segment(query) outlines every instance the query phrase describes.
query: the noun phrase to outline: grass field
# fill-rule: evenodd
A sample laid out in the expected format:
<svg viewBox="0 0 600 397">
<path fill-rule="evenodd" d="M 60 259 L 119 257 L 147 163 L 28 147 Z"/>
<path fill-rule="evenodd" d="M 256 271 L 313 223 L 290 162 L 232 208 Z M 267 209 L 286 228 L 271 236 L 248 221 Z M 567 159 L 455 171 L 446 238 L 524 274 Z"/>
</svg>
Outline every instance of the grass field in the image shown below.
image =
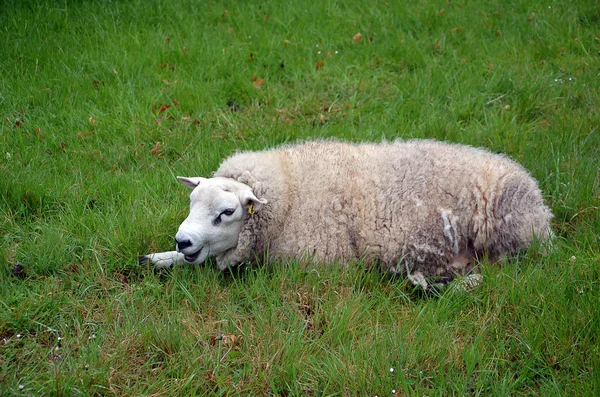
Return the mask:
<svg viewBox="0 0 600 397">
<path fill-rule="evenodd" d="M 0 1 L 0 396 L 193 396 L 197 395 L 382 396 L 505 396 L 509 395 L 600 396 L 600 3 L 591 0 L 531 2 L 524 0 L 319 1 L 291 2 L 124 0 Z M 188 211 L 188 190 L 177 183 L 175 175 L 211 175 L 223 158 L 237 150 L 260 149 L 296 140 L 329 137 L 355 141 L 425 137 L 482 147 L 514 157 L 536 177 L 555 216 L 556 249 L 545 257 L 533 250 L 501 267 L 483 267 L 485 282 L 470 293 L 448 290 L 427 298 L 404 282 L 358 265 L 349 269 L 295 266 L 294 262 L 221 273 L 212 266 L 188 266 L 161 273 L 137 264 L 137 255 L 172 249 L 174 233 Z"/>
</svg>

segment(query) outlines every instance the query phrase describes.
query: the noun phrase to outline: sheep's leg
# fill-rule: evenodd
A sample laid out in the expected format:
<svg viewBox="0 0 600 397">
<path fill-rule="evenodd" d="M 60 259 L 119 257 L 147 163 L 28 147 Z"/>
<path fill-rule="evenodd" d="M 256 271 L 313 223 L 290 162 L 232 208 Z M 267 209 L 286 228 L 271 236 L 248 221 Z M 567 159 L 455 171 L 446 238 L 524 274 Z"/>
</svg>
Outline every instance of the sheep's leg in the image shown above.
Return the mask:
<svg viewBox="0 0 600 397">
<path fill-rule="evenodd" d="M 156 269 L 171 268 L 175 265 L 180 265 L 185 263 L 184 259 L 184 255 L 175 251 L 169 251 L 165 252 L 155 253 L 139 257 L 139 263 L 142 264 L 149 261 Z"/>
<path fill-rule="evenodd" d="M 425 277 L 422 272 L 417 270 L 413 271 L 410 270 L 408 263 L 398 263 L 398 264 L 389 268 L 388 270 L 392 275 L 396 276 L 405 274 L 407 279 L 412 282 L 414 286 L 419 286 L 423 288 L 423 290 L 427 290 L 429 286 Z"/>
</svg>

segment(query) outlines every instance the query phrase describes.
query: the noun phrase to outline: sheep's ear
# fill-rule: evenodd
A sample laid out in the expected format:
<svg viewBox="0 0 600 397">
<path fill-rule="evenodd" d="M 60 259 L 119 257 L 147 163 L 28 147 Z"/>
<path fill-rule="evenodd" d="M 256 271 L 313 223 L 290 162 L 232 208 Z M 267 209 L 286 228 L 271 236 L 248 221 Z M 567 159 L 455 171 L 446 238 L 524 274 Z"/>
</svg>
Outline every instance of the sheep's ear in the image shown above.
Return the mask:
<svg viewBox="0 0 600 397">
<path fill-rule="evenodd" d="M 196 188 L 205 178 L 199 177 L 182 177 L 178 176 L 177 179 L 178 180 L 184 185 L 192 190 Z"/>
<path fill-rule="evenodd" d="M 240 195 L 240 200 L 242 204 L 247 210 L 251 214 L 261 209 L 263 204 L 267 204 L 267 199 L 258 199 L 250 189 L 243 191 Z"/>
</svg>

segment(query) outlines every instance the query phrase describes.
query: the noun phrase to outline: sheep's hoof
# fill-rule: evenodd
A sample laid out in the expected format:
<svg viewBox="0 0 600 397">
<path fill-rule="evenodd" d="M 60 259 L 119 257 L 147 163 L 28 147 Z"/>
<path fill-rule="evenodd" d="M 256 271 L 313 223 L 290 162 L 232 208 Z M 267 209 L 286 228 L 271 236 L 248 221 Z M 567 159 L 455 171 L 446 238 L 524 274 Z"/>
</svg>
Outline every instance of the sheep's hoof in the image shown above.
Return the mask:
<svg viewBox="0 0 600 397">
<path fill-rule="evenodd" d="M 140 256 L 139 255 L 138 260 L 139 265 L 143 265 L 148 263 L 150 260 L 151 259 L 147 256 Z"/>
</svg>

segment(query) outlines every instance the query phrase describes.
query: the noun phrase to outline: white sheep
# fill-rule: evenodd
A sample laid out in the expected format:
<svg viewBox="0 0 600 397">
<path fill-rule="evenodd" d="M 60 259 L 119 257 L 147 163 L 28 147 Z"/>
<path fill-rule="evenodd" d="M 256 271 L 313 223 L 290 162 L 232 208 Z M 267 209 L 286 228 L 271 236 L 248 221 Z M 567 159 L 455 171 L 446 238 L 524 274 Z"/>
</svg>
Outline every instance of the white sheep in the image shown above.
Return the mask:
<svg viewBox="0 0 600 397">
<path fill-rule="evenodd" d="M 220 270 L 259 258 L 274 260 L 289 258 L 344 265 L 359 260 L 372 264 L 380 264 L 391 272 L 404 274 L 413 282 L 427 289 L 428 283 L 446 283 L 456 276 L 470 273 L 478 260 L 486 255 L 490 263 L 527 248 L 535 238 L 544 243 L 551 236 L 550 221 L 552 216 L 535 181 L 526 170 L 509 158 L 471 147 L 428 140 L 422 140 L 353 144 L 331 140 L 302 143 L 259 152 L 238 153 L 225 160 L 212 178 L 177 178 L 192 190 L 190 212 L 176 234 L 177 250 L 143 256 L 156 267 L 169 267 L 174 264 L 203 262 L 208 255 L 214 255 Z"/>
</svg>

